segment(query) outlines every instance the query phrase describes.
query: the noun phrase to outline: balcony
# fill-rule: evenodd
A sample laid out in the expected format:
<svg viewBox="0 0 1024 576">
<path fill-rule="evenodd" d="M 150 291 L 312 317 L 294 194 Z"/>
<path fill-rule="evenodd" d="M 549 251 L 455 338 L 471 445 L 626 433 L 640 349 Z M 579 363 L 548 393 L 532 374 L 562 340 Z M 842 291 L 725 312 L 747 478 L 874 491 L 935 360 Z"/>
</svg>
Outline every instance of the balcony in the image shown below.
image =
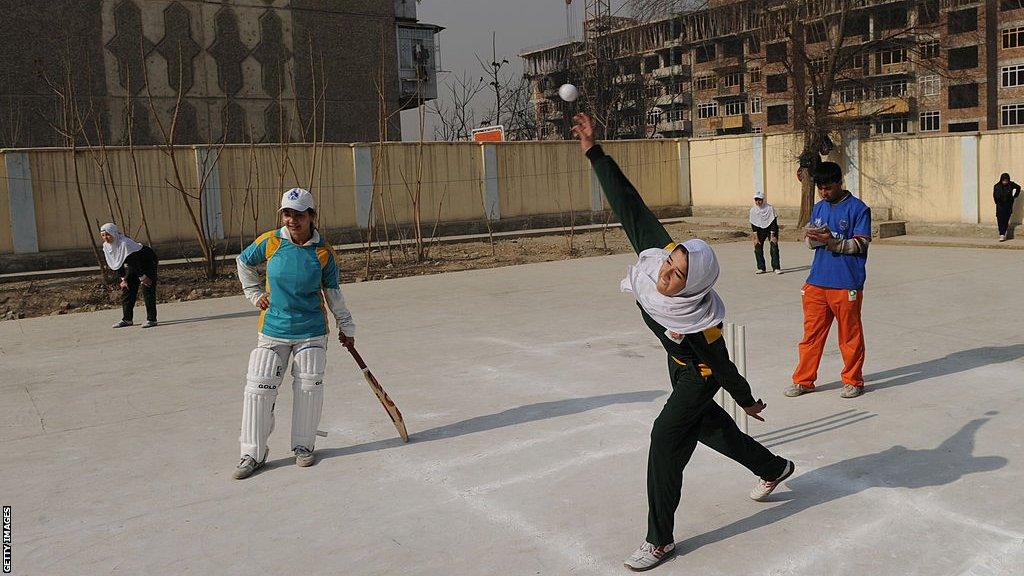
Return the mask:
<svg viewBox="0 0 1024 576">
<path fill-rule="evenodd" d="M 668 120 L 664 121 L 661 121 L 656 124 L 656 128 L 657 132 L 662 133 L 685 132 L 692 132 L 692 123 L 688 120 Z"/>
<path fill-rule="evenodd" d="M 612 81 L 614 85 L 627 85 L 636 84 L 641 81 L 641 76 L 636 73 L 630 73 L 626 74 L 620 74 L 614 77 Z"/>
<path fill-rule="evenodd" d="M 689 66 L 678 64 L 653 69 L 651 73 L 652 77 L 659 80 L 684 77 L 689 77 L 690 73 L 690 69 Z"/>
<path fill-rule="evenodd" d="M 689 104 L 690 98 L 689 94 L 670 94 L 657 97 L 654 101 L 654 105 L 661 108 L 669 108 L 677 106 L 685 106 Z"/>
<path fill-rule="evenodd" d="M 615 104 L 615 108 L 620 111 L 631 110 L 637 109 L 639 102 L 634 98 L 630 98 L 619 101 Z"/>
<path fill-rule="evenodd" d="M 744 91 L 741 84 L 737 85 L 727 87 L 723 85 L 718 88 L 715 98 L 728 98 L 740 96 L 744 93 Z"/>
<path fill-rule="evenodd" d="M 746 114 L 726 116 L 720 120 L 722 120 L 721 129 L 733 129 L 744 128 L 748 123 L 748 118 Z"/>
<path fill-rule="evenodd" d="M 873 76 L 897 76 L 906 75 L 910 73 L 909 63 L 904 61 L 890 64 L 883 64 L 876 67 L 872 65 L 872 72 L 868 75 Z"/>
<path fill-rule="evenodd" d="M 723 128 L 723 117 L 713 117 L 708 119 L 707 120 L 707 125 L 710 130 L 718 130 Z"/>
<path fill-rule="evenodd" d="M 832 106 L 833 114 L 840 118 L 849 119 L 886 114 L 908 114 L 917 106 L 914 97 L 887 97 L 857 102 L 837 103 Z"/>
</svg>

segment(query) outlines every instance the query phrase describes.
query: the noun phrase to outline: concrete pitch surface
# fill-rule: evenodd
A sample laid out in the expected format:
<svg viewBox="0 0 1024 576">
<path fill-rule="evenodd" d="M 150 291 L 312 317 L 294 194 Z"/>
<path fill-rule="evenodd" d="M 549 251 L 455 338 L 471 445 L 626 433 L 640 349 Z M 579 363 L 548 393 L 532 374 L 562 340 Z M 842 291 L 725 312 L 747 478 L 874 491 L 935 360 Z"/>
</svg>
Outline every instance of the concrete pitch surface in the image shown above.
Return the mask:
<svg viewBox="0 0 1024 576">
<path fill-rule="evenodd" d="M 243 574 L 448 575 L 623 574 L 622 560 L 643 540 L 646 528 L 645 468 L 648 433 L 669 389 L 665 355 L 617 285 L 632 257 L 623 255 L 344 286 L 359 326 L 358 348 L 405 414 L 414 441 L 404 446 L 348 356 L 336 342 L 330 350 L 319 464 L 300 470 L 287 452 L 291 388 L 282 386 L 269 467 L 246 481 L 233 481 L 246 359 L 255 339 L 255 313 L 241 297 L 161 306 L 160 328 L 111 330 L 117 311 L 0 322 L 0 463 L 0 504 L 12 506 L 14 574 Z M 717 575 L 1021 575 L 1024 564 L 1023 430 L 1024 266 L 1016 252 L 873 246 L 865 305 L 868 393 L 851 401 L 838 397 L 840 361 L 833 334 L 822 363 L 820 392 L 793 399 L 783 398 L 801 333 L 800 287 L 806 271 L 754 277 L 749 244 L 718 245 L 723 271 L 719 287 L 733 322 L 747 325 L 750 380 L 768 404 L 766 425 L 751 421 L 751 434 L 798 464 L 797 473 L 765 504 L 746 498 L 755 480 L 745 469 L 700 446 L 687 469 L 675 534 L 681 555 L 653 573 Z M 806 266 L 810 254 L 798 244 L 783 244 L 784 266 Z"/>
</svg>

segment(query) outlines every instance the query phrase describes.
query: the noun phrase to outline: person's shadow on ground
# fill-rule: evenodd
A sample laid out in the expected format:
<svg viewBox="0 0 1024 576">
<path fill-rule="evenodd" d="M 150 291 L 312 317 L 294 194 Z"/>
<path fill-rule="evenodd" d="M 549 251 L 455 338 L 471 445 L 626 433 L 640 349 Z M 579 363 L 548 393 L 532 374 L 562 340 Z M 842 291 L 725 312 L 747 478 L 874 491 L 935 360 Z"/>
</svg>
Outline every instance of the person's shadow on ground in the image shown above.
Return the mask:
<svg viewBox="0 0 1024 576">
<path fill-rule="evenodd" d="M 934 449 L 913 450 L 897 445 L 880 452 L 852 458 L 812 470 L 783 483 L 789 491 L 771 496 L 770 501 L 784 501 L 751 516 L 677 543 L 677 549 L 683 553 L 773 524 L 811 508 L 862 492 L 870 488 L 902 488 L 917 489 L 950 484 L 969 474 L 993 471 L 1007 465 L 1007 459 L 1000 456 L 973 456 L 974 438 L 978 429 L 997 412 L 988 412 L 984 418 L 972 420 Z"/>
<path fill-rule="evenodd" d="M 588 397 L 574 398 L 523 405 L 496 413 L 474 417 L 461 421 L 416 432 L 410 431 L 410 445 L 445 439 L 531 422 L 576 414 L 617 404 L 644 403 L 652 402 L 667 393 L 662 390 L 647 390 L 634 392 L 606 394 Z M 402 441 L 397 437 L 352 446 L 317 450 L 316 454 L 319 460 L 403 446 Z M 289 462 L 292 458 L 283 458 L 267 463 L 268 468 Z M 386 415 L 381 410 L 381 416 L 386 419 Z"/>
<path fill-rule="evenodd" d="M 989 346 L 954 352 L 940 358 L 865 375 L 866 387 L 867 392 L 903 385 L 934 378 L 967 371 L 989 365 L 1013 361 L 1024 357 L 1024 343 L 1005 346 Z M 831 382 L 817 387 L 819 391 L 842 387 L 842 382 Z"/>
</svg>

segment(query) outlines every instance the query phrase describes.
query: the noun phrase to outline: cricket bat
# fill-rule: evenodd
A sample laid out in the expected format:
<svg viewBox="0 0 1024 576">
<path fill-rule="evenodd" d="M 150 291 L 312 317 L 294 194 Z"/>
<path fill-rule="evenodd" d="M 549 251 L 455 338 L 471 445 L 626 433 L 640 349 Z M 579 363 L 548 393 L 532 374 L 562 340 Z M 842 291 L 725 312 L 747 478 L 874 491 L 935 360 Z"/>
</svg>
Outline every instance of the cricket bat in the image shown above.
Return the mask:
<svg viewBox="0 0 1024 576">
<path fill-rule="evenodd" d="M 376 379 L 353 345 L 345 345 L 346 349 L 350 352 L 363 374 L 371 389 L 377 397 L 388 414 L 404 442 L 408 442 L 409 437 L 404 422 L 401 412 Z"/>
</svg>

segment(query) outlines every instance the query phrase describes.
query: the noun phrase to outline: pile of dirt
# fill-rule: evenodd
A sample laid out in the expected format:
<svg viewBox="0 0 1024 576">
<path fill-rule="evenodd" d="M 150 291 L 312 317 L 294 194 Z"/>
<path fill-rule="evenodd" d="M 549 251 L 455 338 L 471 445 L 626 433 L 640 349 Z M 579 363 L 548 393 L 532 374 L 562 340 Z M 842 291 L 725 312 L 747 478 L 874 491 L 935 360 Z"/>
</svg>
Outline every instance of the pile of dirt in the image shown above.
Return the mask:
<svg viewBox="0 0 1024 576">
<path fill-rule="evenodd" d="M 600 230 L 557 235 L 495 239 L 494 243 L 483 241 L 431 245 L 425 259 L 417 262 L 410 249 L 375 247 L 368 253 L 364 250 L 339 253 L 337 257 L 343 283 L 359 282 L 474 269 L 479 269 L 630 252 L 631 248 L 621 228 L 609 228 L 605 233 Z M 115 285 L 105 285 L 99 273 L 74 277 L 0 283 L 0 320 L 5 320 L 119 308 L 121 292 Z M 208 279 L 197 263 L 192 266 L 161 266 L 158 290 L 158 302 L 176 302 L 242 294 L 233 266 L 223 265 L 216 278 Z M 701 237 L 710 242 L 730 242 L 747 239 L 749 231 L 680 223 L 666 226 L 673 238 Z"/>
</svg>

